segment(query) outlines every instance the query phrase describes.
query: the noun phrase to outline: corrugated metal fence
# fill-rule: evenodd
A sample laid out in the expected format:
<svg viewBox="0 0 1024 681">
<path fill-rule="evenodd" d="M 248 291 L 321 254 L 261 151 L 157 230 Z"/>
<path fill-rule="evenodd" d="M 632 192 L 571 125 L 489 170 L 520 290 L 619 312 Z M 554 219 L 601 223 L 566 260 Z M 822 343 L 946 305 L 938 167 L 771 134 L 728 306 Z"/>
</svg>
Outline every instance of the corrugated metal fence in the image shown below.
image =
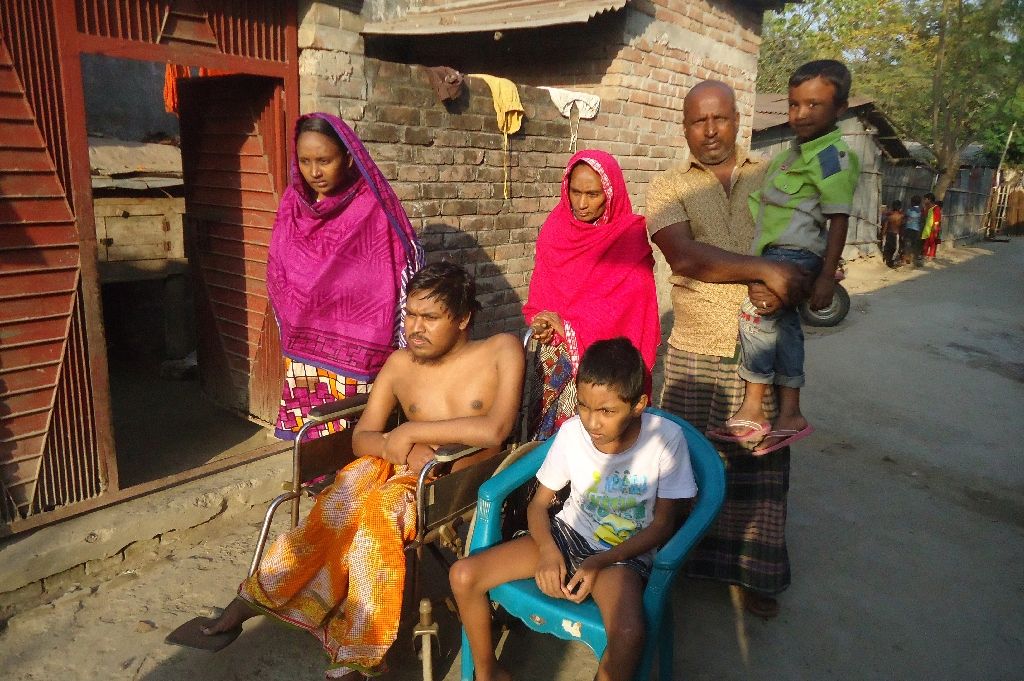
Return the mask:
<svg viewBox="0 0 1024 681">
<path fill-rule="evenodd" d="M 988 202 L 994 178 L 994 168 L 961 168 L 955 183 L 948 189 L 943 202 L 943 223 L 942 234 L 945 241 L 963 242 L 983 237 L 988 207 Z M 882 170 L 882 202 L 888 205 L 898 198 L 908 207 L 912 195 L 922 195 L 932 190 L 935 175 L 931 169 L 924 167 L 894 166 L 885 163 Z"/>
<path fill-rule="evenodd" d="M 932 190 L 935 179 L 934 171 L 927 167 L 895 166 L 885 160 L 873 137 L 875 133 L 853 116 L 838 121 L 844 140 L 857 155 L 861 162 L 861 178 L 854 196 L 854 210 L 847 236 L 847 248 L 855 248 L 865 255 L 876 251 L 877 233 L 881 204 L 891 205 L 892 201 L 898 199 L 908 206 L 912 195 L 922 195 Z M 960 171 L 956 182 L 947 190 L 943 207 L 943 238 L 948 242 L 963 242 L 981 238 L 984 234 L 989 195 L 993 181 L 994 170 L 989 168 L 965 168 Z M 753 150 L 768 159 L 788 147 L 793 135 L 784 125 L 757 133 L 752 144 Z"/>
<path fill-rule="evenodd" d="M 867 254 L 873 249 L 876 242 L 883 180 L 882 167 L 882 154 L 873 139 L 874 133 L 866 128 L 860 120 L 852 116 L 840 120 L 838 125 L 842 131 L 844 140 L 858 157 L 861 165 L 861 176 L 853 201 L 853 210 L 847 234 L 847 245 Z M 777 127 L 757 132 L 752 143 L 753 150 L 766 158 L 771 158 L 790 146 L 793 136 L 786 126 Z"/>
</svg>

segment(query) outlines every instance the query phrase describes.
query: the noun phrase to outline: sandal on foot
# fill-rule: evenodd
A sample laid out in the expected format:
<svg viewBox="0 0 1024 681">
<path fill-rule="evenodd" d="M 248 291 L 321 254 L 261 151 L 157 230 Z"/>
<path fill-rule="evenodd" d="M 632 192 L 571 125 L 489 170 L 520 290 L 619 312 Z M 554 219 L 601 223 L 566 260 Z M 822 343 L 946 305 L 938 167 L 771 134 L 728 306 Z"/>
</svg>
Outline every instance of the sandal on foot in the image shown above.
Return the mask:
<svg viewBox="0 0 1024 681">
<path fill-rule="evenodd" d="M 215 652 L 219 651 L 234 641 L 242 632 L 241 626 L 228 631 L 214 634 L 205 634 L 202 629 L 213 624 L 216 620 L 212 618 L 202 617 L 196 617 L 183 624 L 170 633 L 165 639 L 165 643 Z"/>
<path fill-rule="evenodd" d="M 753 615 L 766 619 L 770 619 L 778 616 L 780 609 L 779 603 L 774 597 L 761 594 L 747 589 L 743 589 L 743 606 L 745 610 Z"/>
<path fill-rule="evenodd" d="M 759 456 L 764 455 L 790 445 L 808 436 L 814 432 L 813 426 L 809 425 L 800 430 L 786 429 L 773 430 L 765 435 L 760 444 L 751 451 L 752 455 Z"/>
<path fill-rule="evenodd" d="M 721 427 L 708 430 L 706 434 L 711 439 L 723 442 L 729 442 L 745 444 L 755 444 L 763 440 L 771 431 L 771 425 L 768 421 L 758 422 L 743 419 L 727 420 Z M 746 428 L 744 432 L 731 432 L 737 428 Z"/>
</svg>

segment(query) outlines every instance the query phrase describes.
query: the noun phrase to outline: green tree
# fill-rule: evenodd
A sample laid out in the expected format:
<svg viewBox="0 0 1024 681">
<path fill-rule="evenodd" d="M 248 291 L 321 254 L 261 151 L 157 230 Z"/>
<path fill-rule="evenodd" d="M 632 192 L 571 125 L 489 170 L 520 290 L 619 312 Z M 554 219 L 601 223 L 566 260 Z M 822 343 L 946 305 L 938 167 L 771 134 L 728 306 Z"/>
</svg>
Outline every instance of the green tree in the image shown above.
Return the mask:
<svg viewBox="0 0 1024 681">
<path fill-rule="evenodd" d="M 919 142 L 932 153 L 939 176 L 934 192 L 941 197 L 956 176 L 961 155 L 968 144 L 982 140 L 997 156 L 1002 150 L 992 134 L 1002 130 L 1002 140 L 1024 108 L 1024 46 L 1020 37 L 1024 21 L 1024 0 L 850 0 L 840 3 L 829 0 L 810 0 L 786 7 L 782 12 L 766 14 L 758 78 L 759 91 L 785 91 L 788 76 L 797 65 L 813 58 L 835 58 L 847 64 L 854 76 L 854 93 L 873 98 L 909 140 Z"/>
</svg>

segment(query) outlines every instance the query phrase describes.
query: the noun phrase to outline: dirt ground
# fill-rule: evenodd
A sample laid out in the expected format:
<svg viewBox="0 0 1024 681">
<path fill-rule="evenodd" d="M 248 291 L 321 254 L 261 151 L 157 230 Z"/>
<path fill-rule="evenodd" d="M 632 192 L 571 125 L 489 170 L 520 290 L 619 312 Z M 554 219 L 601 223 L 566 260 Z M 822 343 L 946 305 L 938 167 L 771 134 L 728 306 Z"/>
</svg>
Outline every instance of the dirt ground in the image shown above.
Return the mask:
<svg viewBox="0 0 1024 681">
<path fill-rule="evenodd" d="M 794 585 L 781 596 L 782 614 L 774 621 L 752 619 L 736 608 L 727 586 L 680 580 L 675 588 L 677 679 L 1024 679 L 1024 470 L 1020 457 L 1020 406 L 1024 397 L 1023 317 L 1018 302 L 1024 286 L 1024 240 L 1007 243 L 985 243 L 946 252 L 922 269 L 889 271 L 874 258 L 852 263 L 847 284 L 854 298 L 851 316 L 839 328 L 808 331 L 808 384 L 802 401 L 818 433 L 794 448 L 788 528 Z M 306 634 L 261 620 L 250 620 L 242 637 L 218 655 L 168 646 L 162 640 L 179 623 L 225 602 L 246 570 L 259 519 L 258 512 L 114 580 L 84 585 L 56 602 L 15 616 L 0 635 L 0 676 L 11 681 L 70 679 L 235 681 L 321 679 L 323 659 L 314 640 Z M 516 629 L 505 644 L 501 657 L 520 679 L 591 679 L 596 665 L 587 650 Z M 457 679 L 455 625 L 444 612 L 438 678 Z M 391 680 L 418 679 L 415 657 L 404 633 L 393 651 Z M 443 580 L 433 574 L 435 593 Z"/>
</svg>

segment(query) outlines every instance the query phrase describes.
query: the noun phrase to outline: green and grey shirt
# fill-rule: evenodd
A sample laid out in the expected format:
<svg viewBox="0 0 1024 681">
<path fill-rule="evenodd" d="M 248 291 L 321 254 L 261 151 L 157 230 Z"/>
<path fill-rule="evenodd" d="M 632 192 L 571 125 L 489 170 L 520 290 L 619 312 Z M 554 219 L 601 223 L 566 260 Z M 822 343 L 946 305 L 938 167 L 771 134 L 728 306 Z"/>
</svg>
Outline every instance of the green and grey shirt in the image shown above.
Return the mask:
<svg viewBox="0 0 1024 681">
<path fill-rule="evenodd" d="M 771 162 L 760 189 L 751 194 L 748 203 L 757 230 L 752 249 L 753 254 L 760 255 L 766 246 L 808 250 L 820 256 L 824 255 L 827 241 L 826 215 L 850 214 L 860 171 L 860 161 L 844 141 L 839 130 L 833 131 L 801 144 L 796 139 L 790 148 L 779 153 Z"/>
</svg>

